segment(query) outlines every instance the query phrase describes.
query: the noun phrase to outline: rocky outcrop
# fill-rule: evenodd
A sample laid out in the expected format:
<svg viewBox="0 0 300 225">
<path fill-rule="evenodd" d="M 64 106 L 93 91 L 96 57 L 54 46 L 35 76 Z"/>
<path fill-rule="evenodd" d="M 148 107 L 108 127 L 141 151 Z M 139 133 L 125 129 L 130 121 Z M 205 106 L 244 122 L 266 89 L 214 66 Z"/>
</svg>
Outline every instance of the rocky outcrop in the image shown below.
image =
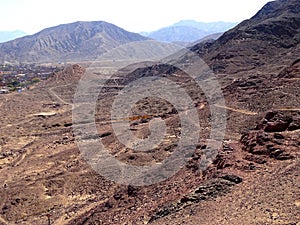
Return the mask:
<svg viewBox="0 0 300 225">
<path fill-rule="evenodd" d="M 188 194 L 184 196 L 176 202 L 173 202 L 161 207 L 150 219 L 149 222 L 150 223 L 158 219 L 166 216 L 170 214 L 175 213 L 180 210 L 192 204 L 197 203 L 201 201 L 210 200 L 215 198 L 226 194 L 230 191 L 231 187 L 242 182 L 242 178 L 232 174 L 226 174 L 214 179 L 209 180 Z"/>
<path fill-rule="evenodd" d="M 266 132 L 281 132 L 286 131 L 289 127 L 289 125 L 293 122 L 293 118 L 290 116 L 276 112 L 272 112 L 274 111 L 267 113 L 265 117 L 262 121 L 257 127 L 257 129 L 260 129 Z"/>
<path fill-rule="evenodd" d="M 255 130 L 252 130 L 242 136 L 241 141 L 244 150 L 254 155 L 262 155 L 277 159 L 278 160 L 286 160 L 295 158 L 297 154 L 297 149 L 299 149 L 299 142 L 298 137 L 300 128 L 299 115 L 294 115 L 286 113 L 282 113 L 275 111 L 267 113 L 263 120 L 258 124 Z"/>
<path fill-rule="evenodd" d="M 288 78 L 286 79 L 300 78 L 300 58 L 296 60 L 292 63 L 292 64 L 283 70 L 282 70 L 278 76 L 280 78 Z"/>
</svg>

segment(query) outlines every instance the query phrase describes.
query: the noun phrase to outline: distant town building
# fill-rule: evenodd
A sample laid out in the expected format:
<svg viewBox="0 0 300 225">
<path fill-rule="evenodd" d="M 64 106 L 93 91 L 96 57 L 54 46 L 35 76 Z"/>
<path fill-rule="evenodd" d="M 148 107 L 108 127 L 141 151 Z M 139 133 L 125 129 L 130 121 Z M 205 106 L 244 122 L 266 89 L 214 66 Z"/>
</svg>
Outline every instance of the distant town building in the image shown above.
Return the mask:
<svg viewBox="0 0 300 225">
<path fill-rule="evenodd" d="M 0 89 L 0 94 L 8 94 L 9 92 L 9 90 L 5 87 L 4 87 Z"/>
</svg>

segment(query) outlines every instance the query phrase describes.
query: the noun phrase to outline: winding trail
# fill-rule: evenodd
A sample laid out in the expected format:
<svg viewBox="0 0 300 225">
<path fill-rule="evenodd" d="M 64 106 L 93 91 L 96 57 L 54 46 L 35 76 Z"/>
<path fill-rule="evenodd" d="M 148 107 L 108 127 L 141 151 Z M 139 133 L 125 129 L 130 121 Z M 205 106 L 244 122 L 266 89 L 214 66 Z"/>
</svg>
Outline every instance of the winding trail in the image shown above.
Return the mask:
<svg viewBox="0 0 300 225">
<path fill-rule="evenodd" d="M 275 110 L 278 111 L 300 111 L 300 108 L 281 108 L 277 109 L 273 109 Z"/>
<path fill-rule="evenodd" d="M 284 80 L 292 81 L 296 81 L 300 80 L 300 78 L 284 78 Z"/>
<path fill-rule="evenodd" d="M 1 225 L 3 224 L 4 225 L 9 225 L 9 223 L 1 217 L 1 214 L 0 217 L 0 221 Z"/>
<path fill-rule="evenodd" d="M 215 104 L 214 106 L 219 108 L 223 108 L 228 110 L 240 113 L 248 115 L 258 115 L 258 113 L 256 112 L 254 112 L 242 109 L 237 109 L 226 106 L 222 106 L 222 105 Z"/>
<path fill-rule="evenodd" d="M 55 88 L 68 86 L 70 85 L 60 85 L 62 86 L 58 86 L 52 87 L 48 89 L 51 94 L 55 97 L 61 102 L 64 104 L 69 105 L 73 105 L 71 103 L 67 102 L 64 100 L 59 96 L 55 93 L 56 92 L 52 90 Z"/>
<path fill-rule="evenodd" d="M 76 212 L 71 218 L 67 219 L 65 219 L 66 215 L 62 215 L 57 219 L 53 222 L 53 224 L 66 225 L 74 219 L 79 217 L 85 213 L 89 212 L 89 211 L 98 206 L 106 202 L 108 200 L 106 199 L 101 201 L 92 203 L 85 206 Z"/>
<path fill-rule="evenodd" d="M 71 105 L 71 106 L 74 104 L 67 102 L 63 99 L 57 94 L 55 92 L 53 89 L 56 88 L 58 88 L 70 86 L 70 84 L 65 85 L 55 86 L 48 89 L 50 93 L 51 94 L 61 102 L 67 105 Z M 123 86 L 118 85 L 111 85 L 109 86 L 105 86 L 105 88 L 119 88 Z M 118 92 L 109 92 L 112 94 L 118 94 Z"/>
<path fill-rule="evenodd" d="M 22 161 L 24 160 L 27 155 L 27 154 L 25 151 L 21 156 L 12 163 L 12 166 L 19 166 Z"/>
<path fill-rule="evenodd" d="M 15 123 L 9 124 L 4 125 L 6 126 L 0 127 L 0 130 L 10 127 L 14 126 L 18 126 L 32 121 L 33 117 L 30 117 L 28 118 Z"/>
<path fill-rule="evenodd" d="M 5 100 L 0 103 L 0 106 L 1 108 L 3 104 L 9 100 L 5 97 L 4 98 Z"/>
</svg>

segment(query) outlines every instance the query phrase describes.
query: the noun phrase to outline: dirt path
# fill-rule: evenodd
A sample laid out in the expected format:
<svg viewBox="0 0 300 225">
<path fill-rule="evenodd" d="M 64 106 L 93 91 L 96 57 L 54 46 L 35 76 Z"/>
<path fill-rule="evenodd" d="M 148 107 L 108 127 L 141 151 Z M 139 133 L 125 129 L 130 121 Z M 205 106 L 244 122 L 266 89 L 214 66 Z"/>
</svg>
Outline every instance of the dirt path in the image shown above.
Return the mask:
<svg viewBox="0 0 300 225">
<path fill-rule="evenodd" d="M 67 102 L 64 100 L 53 91 L 54 88 L 63 87 L 68 86 L 70 85 L 63 85 L 61 86 L 56 86 L 48 89 L 51 94 L 61 102 L 67 105 L 73 105 L 71 103 Z"/>
<path fill-rule="evenodd" d="M 300 108 L 281 108 L 277 109 L 273 109 L 275 110 L 278 111 L 300 111 Z"/>
<path fill-rule="evenodd" d="M 0 104 L 0 107 L 3 107 L 1 106 L 9 100 L 5 97 L 4 98 L 4 102 L 3 100 Z"/>
<path fill-rule="evenodd" d="M 291 81 L 296 81 L 300 80 L 300 78 L 284 78 L 284 80 Z"/>
<path fill-rule="evenodd" d="M 103 200 L 98 202 L 92 203 L 90 204 L 77 211 L 75 214 L 73 214 L 71 218 L 67 219 L 65 219 L 66 215 L 63 215 L 59 218 L 53 222 L 53 224 L 66 225 L 74 219 L 81 216 L 82 215 L 87 212 L 88 212 L 94 208 L 102 204 L 108 200 Z"/>
<path fill-rule="evenodd" d="M 280 90 L 273 90 L 275 91 L 285 95 L 290 96 L 294 98 L 295 96 L 297 98 L 295 94 L 288 93 Z"/>
<path fill-rule="evenodd" d="M 213 105 L 219 108 L 222 108 L 232 111 L 248 115 L 258 115 L 258 113 L 256 112 L 249 111 L 242 109 L 237 109 L 226 106 L 222 106 L 217 104 Z"/>
<path fill-rule="evenodd" d="M 1 217 L 1 214 L 0 217 L 0 224 L 2 225 L 3 224 L 4 225 L 8 225 L 9 223 Z"/>
<path fill-rule="evenodd" d="M 32 121 L 33 117 L 29 117 L 29 118 L 23 120 L 12 124 L 7 124 L 6 126 L 0 127 L 0 130 L 3 129 L 14 126 L 18 126 Z"/>
<path fill-rule="evenodd" d="M 12 163 L 12 166 L 19 166 L 22 161 L 24 160 L 27 155 L 27 154 L 25 151 L 21 156 Z"/>
</svg>

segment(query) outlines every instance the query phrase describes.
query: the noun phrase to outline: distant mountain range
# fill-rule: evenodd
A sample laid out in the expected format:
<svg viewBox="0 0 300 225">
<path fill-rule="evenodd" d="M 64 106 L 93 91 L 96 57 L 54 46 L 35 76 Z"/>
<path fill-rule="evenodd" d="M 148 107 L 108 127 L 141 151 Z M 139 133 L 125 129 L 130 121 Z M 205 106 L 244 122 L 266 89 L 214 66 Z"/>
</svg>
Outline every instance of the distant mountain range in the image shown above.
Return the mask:
<svg viewBox="0 0 300 225">
<path fill-rule="evenodd" d="M 149 33 L 145 32 L 140 33 L 149 37 L 159 41 L 170 42 L 194 42 L 199 40 L 207 36 L 217 33 L 222 33 L 234 27 L 238 23 L 224 22 L 213 22 L 207 23 L 199 22 L 192 20 L 183 20 L 171 26 L 160 29 Z"/>
<path fill-rule="evenodd" d="M 184 26 L 193 27 L 209 33 L 218 33 L 226 31 L 232 28 L 238 24 L 239 23 L 233 22 L 225 22 L 221 21 L 217 22 L 198 22 L 194 20 L 183 20 L 176 23 L 172 26 Z"/>
<path fill-rule="evenodd" d="M 16 39 L 17 38 L 25 36 L 26 34 L 25 32 L 18 30 L 14 31 L 0 31 L 0 43 L 5 42 Z"/>
<path fill-rule="evenodd" d="M 218 22 L 216 23 L 200 23 L 188 20 L 189 21 L 181 21 L 173 26 L 151 33 L 147 37 L 134 33 L 125 30 L 112 24 L 103 21 L 85 22 L 76 22 L 68 24 L 64 24 L 53 27 L 47 28 L 33 35 L 26 36 L 0 44 L 0 62 L 17 63 L 57 63 L 70 62 L 93 61 L 113 49 L 122 45 L 137 42 L 151 40 L 158 41 L 144 45 L 133 45 L 126 49 L 119 49 L 119 52 L 114 51 L 114 54 L 121 55 L 125 55 L 130 58 L 130 55 L 139 56 L 146 59 L 155 58 L 159 56 L 164 57 L 172 53 L 177 49 L 179 45 L 186 45 L 195 41 L 200 40 L 215 39 L 220 36 L 220 32 L 223 32 L 233 26 L 233 23 Z M 168 45 L 166 42 L 176 43 L 177 46 L 173 45 Z"/>
<path fill-rule="evenodd" d="M 183 26 L 170 26 L 172 27 L 163 28 L 157 31 L 152 32 L 147 36 L 149 37 L 159 41 L 170 42 L 193 42 L 204 37 L 208 35 L 209 33 L 199 29 L 193 27 Z"/>
<path fill-rule="evenodd" d="M 96 21 L 94 22 L 77 22 L 69 24 L 65 24 L 45 29 L 36 34 L 27 36 L 3 43 L 0 43 L 0 61 L 5 62 L 24 62 L 22 63 L 33 62 L 73 62 L 93 60 L 102 55 L 111 49 L 127 43 L 148 40 L 150 39 L 135 33 L 128 32 L 121 28 L 109 23 L 101 21 Z"/>
</svg>

